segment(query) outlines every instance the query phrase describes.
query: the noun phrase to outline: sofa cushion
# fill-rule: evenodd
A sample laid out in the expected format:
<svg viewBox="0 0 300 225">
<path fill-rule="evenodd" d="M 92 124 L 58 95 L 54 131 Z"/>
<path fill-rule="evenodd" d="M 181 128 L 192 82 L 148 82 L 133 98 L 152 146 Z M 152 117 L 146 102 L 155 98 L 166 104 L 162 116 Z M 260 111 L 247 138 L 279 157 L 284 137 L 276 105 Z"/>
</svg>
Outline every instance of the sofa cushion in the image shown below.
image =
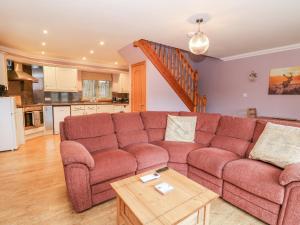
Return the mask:
<svg viewBox="0 0 300 225">
<path fill-rule="evenodd" d="M 140 116 L 140 113 L 136 112 L 133 112 L 129 113 L 118 113 L 112 114 L 112 118 L 115 126 L 115 131 L 118 133 L 122 133 L 130 131 L 143 130 L 144 128 L 144 126 L 142 120 Z"/>
<path fill-rule="evenodd" d="M 103 152 L 99 151 L 92 153 L 92 157 L 93 157 L 95 162 L 95 166 L 93 170 L 90 171 L 90 182 L 92 185 L 95 184 L 118 177 L 131 173 L 135 172 L 137 168 L 137 163 L 135 157 L 133 156 L 129 153 L 125 151 L 121 150 L 109 150 Z"/>
<path fill-rule="evenodd" d="M 209 146 L 215 135 L 215 134 L 202 131 L 196 131 L 195 134 L 195 142 L 203 145 L 204 146 Z"/>
<path fill-rule="evenodd" d="M 118 144 L 117 139 L 115 134 L 110 134 L 108 135 L 107 135 L 99 137 L 85 138 L 81 139 L 77 139 L 76 142 L 78 142 L 85 146 L 88 151 L 91 152 L 108 149 L 114 149 L 118 148 Z"/>
<path fill-rule="evenodd" d="M 99 114 L 95 114 L 80 116 L 75 116 L 71 117 L 69 116 L 64 119 L 64 126 L 65 134 L 68 140 L 74 140 L 84 138 L 98 137 L 114 133 L 114 129 L 112 119 L 110 114 L 106 113 L 103 113 Z"/>
<path fill-rule="evenodd" d="M 165 131 L 167 123 L 167 116 L 170 115 L 176 115 L 180 114 L 177 112 L 173 112 L 159 111 L 161 112 L 155 111 L 149 111 L 145 112 L 141 112 L 141 116 L 146 130 L 148 135 L 149 142 L 158 141 L 164 140 L 165 135 Z"/>
<path fill-rule="evenodd" d="M 146 143 L 140 143 L 138 144 L 133 144 L 126 147 L 125 150 L 130 153 L 136 158 L 137 162 L 137 170 L 145 169 L 146 168 L 157 165 L 165 163 L 167 163 L 169 158 L 168 154 L 166 150 L 158 146 L 152 144 Z"/>
<path fill-rule="evenodd" d="M 223 169 L 226 164 L 231 161 L 239 159 L 240 157 L 232 152 L 220 149 L 211 147 L 205 147 L 207 148 L 203 148 L 195 150 L 190 153 L 188 157 L 188 164 L 194 167 L 202 170 L 208 173 L 217 177 L 218 178 L 222 178 Z"/>
<path fill-rule="evenodd" d="M 253 134 L 256 123 L 255 119 L 237 117 L 227 116 L 222 116 L 219 123 L 218 129 L 216 134 L 219 135 L 224 136 L 231 137 L 244 140 L 249 141 L 252 139 Z"/>
<path fill-rule="evenodd" d="M 220 114 L 210 113 L 192 112 L 180 112 L 179 115 L 182 116 L 197 116 L 197 121 L 196 130 L 210 133 L 214 134 L 216 132 L 221 115 Z"/>
<path fill-rule="evenodd" d="M 250 142 L 252 139 L 253 134 L 256 122 L 254 119 L 234 117 L 230 116 L 223 116 L 220 120 L 216 135 L 211 142 L 211 146 L 224 149 L 235 153 L 241 156 L 245 156 Z"/>
<path fill-rule="evenodd" d="M 161 128 L 165 129 L 167 125 L 167 116 L 170 115 L 174 115 L 176 116 L 180 113 L 176 112 L 157 111 L 149 111 L 145 112 L 141 112 L 141 118 L 142 118 L 145 129 L 157 129 Z"/>
<path fill-rule="evenodd" d="M 229 151 L 230 151 L 242 157 L 246 154 L 248 147 L 250 143 L 251 142 L 247 141 L 241 139 L 224 136 L 223 136 L 218 135 L 214 136 L 211 142 L 211 146 L 217 148 L 223 149 Z"/>
<path fill-rule="evenodd" d="M 114 132 L 113 122 L 110 114 L 104 113 L 96 114 L 80 116 L 66 117 L 64 120 L 64 129 L 67 140 L 73 140 L 80 143 L 85 146 L 88 151 L 92 152 L 105 149 L 118 148 L 118 144 L 116 136 Z"/>
<path fill-rule="evenodd" d="M 112 114 L 112 118 L 115 126 L 115 130 L 116 132 L 119 145 L 120 148 L 123 148 L 129 145 L 137 143 L 144 143 L 148 142 L 148 137 L 146 131 L 144 130 L 144 126 L 142 120 L 140 116 L 140 113 L 134 112 L 130 113 L 120 113 Z"/>
<path fill-rule="evenodd" d="M 117 133 L 117 137 L 119 145 L 119 147 L 123 149 L 124 148 L 129 145 L 137 143 L 148 143 L 148 138 L 147 134 L 145 130 L 140 130 L 138 131 L 129 131 L 125 133 Z"/>
<path fill-rule="evenodd" d="M 276 167 L 266 163 L 254 160 L 248 159 L 241 159 L 229 163 L 225 166 L 223 175 L 223 179 L 228 182 L 240 188 L 258 196 L 278 204 L 282 204 L 284 197 L 284 187 L 279 184 L 279 177 L 282 170 Z"/>
<path fill-rule="evenodd" d="M 166 129 L 164 128 L 151 128 L 146 130 L 147 132 L 149 142 L 160 141 L 164 140 L 165 134 Z"/>
<path fill-rule="evenodd" d="M 161 147 L 167 150 L 169 155 L 169 162 L 183 163 L 187 163 L 187 157 L 190 152 L 194 150 L 205 146 L 195 143 L 180 142 L 172 141 L 155 141 L 157 142 L 152 142 L 152 143 Z"/>
</svg>

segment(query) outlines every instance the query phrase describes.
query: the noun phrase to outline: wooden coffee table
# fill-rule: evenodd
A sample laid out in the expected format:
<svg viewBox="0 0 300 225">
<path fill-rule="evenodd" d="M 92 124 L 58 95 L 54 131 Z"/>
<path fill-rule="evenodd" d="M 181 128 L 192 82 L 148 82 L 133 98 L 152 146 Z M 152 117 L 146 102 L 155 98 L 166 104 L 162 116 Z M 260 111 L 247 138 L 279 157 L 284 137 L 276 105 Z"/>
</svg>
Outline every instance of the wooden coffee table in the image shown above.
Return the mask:
<svg viewBox="0 0 300 225">
<path fill-rule="evenodd" d="M 139 179 L 139 177 L 154 172 L 151 171 L 124 179 L 111 184 L 117 195 L 117 224 L 120 225 L 199 225 L 209 225 L 209 211 L 211 201 L 219 197 L 217 194 L 173 170 L 171 169 L 159 174 L 162 176 L 158 179 L 143 184 Z M 167 182 L 175 188 L 168 193 L 164 195 L 158 192 L 153 186 L 162 182 Z"/>
</svg>

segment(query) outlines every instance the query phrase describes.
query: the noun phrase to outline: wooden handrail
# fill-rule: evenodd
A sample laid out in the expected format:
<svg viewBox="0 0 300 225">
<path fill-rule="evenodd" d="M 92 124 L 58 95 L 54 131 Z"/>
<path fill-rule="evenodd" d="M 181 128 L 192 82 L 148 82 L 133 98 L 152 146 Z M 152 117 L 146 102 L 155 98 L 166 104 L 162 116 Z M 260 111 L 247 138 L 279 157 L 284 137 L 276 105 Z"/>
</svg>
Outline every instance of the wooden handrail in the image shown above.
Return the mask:
<svg viewBox="0 0 300 225">
<path fill-rule="evenodd" d="M 198 84 L 199 78 L 197 70 L 194 70 L 186 58 L 184 53 L 180 49 L 171 47 L 142 39 L 141 40 L 134 42 L 134 46 L 140 48 L 143 52 L 150 60 L 181 99 L 189 109 L 191 111 L 204 111 L 205 106 L 203 106 L 203 97 L 199 97 Z"/>
</svg>

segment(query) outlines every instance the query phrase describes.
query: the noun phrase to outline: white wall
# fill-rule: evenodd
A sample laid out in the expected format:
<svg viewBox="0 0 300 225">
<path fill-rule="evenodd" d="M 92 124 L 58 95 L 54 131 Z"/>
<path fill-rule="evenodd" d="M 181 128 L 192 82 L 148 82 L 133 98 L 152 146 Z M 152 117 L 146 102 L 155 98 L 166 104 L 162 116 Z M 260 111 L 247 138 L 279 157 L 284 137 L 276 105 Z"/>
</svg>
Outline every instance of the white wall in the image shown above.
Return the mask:
<svg viewBox="0 0 300 225">
<path fill-rule="evenodd" d="M 8 86 L 7 74 L 6 69 L 6 65 L 5 58 L 3 53 L 0 53 L 0 84 L 7 86 Z"/>
<path fill-rule="evenodd" d="M 189 111 L 189 110 L 177 95 L 153 64 L 147 58 L 146 63 L 146 69 L 147 93 L 147 110 L 150 111 Z"/>
<path fill-rule="evenodd" d="M 129 45 L 121 49 L 119 52 L 124 59 L 126 60 L 129 65 L 134 64 L 142 61 L 146 61 L 146 84 L 147 82 L 146 91 L 146 98 L 147 104 L 146 102 L 147 111 L 189 111 L 188 109 L 159 72 L 151 62 L 152 61 L 148 60 L 141 50 L 139 48 L 135 48 L 131 43 Z M 131 69 L 130 70 L 131 75 Z"/>
</svg>

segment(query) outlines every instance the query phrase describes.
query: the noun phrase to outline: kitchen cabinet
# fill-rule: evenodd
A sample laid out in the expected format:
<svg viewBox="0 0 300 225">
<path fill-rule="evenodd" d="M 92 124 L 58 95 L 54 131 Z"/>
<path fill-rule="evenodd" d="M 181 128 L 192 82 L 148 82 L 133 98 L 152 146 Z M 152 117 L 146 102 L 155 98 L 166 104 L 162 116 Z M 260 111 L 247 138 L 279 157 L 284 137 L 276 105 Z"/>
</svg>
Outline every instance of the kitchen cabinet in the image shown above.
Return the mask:
<svg viewBox="0 0 300 225">
<path fill-rule="evenodd" d="M 44 73 L 44 91 L 66 92 L 77 92 L 78 90 L 77 83 L 78 85 L 78 73 L 77 69 L 67 68 L 55 67 L 51 67 L 45 66 L 43 67 Z"/>
<path fill-rule="evenodd" d="M 117 113 L 122 112 L 124 111 L 124 107 L 121 105 L 113 105 L 113 113 Z"/>
<path fill-rule="evenodd" d="M 60 122 L 64 121 L 64 118 L 68 116 L 70 116 L 70 106 L 53 106 L 53 112 L 54 128 L 54 134 L 58 134 L 60 133 L 59 126 Z"/>
<path fill-rule="evenodd" d="M 71 116 L 85 115 L 85 106 L 83 105 L 71 105 Z"/>
<path fill-rule="evenodd" d="M 57 87 L 56 86 L 56 76 L 55 67 L 51 67 L 45 66 L 43 67 L 44 77 L 44 90 L 47 91 L 55 91 Z"/>
<path fill-rule="evenodd" d="M 52 106 L 44 106 L 43 109 L 44 124 L 46 132 L 47 131 L 51 131 L 52 130 L 53 132 L 53 115 Z"/>
<path fill-rule="evenodd" d="M 97 113 L 97 105 L 85 105 L 85 114 L 87 115 Z"/>
<path fill-rule="evenodd" d="M 0 53 L 0 84 L 5 85 L 7 88 L 8 86 L 8 80 L 7 75 L 6 62 L 4 53 Z"/>
<path fill-rule="evenodd" d="M 97 105 L 97 108 L 96 109 L 97 113 L 112 113 L 113 111 L 113 105 Z"/>
<path fill-rule="evenodd" d="M 128 105 L 124 105 L 124 112 L 131 112 L 131 107 Z"/>
<path fill-rule="evenodd" d="M 130 89 L 129 74 L 115 74 L 113 79 L 113 83 L 112 88 L 113 92 L 126 93 L 128 93 Z"/>
<path fill-rule="evenodd" d="M 129 105 L 113 105 L 113 113 L 126 112 L 130 112 L 130 108 Z"/>
<path fill-rule="evenodd" d="M 56 67 L 56 81 L 57 89 L 62 91 L 71 92 L 77 92 L 77 84 L 78 82 L 77 69 L 64 68 Z"/>
<path fill-rule="evenodd" d="M 85 115 L 97 113 L 97 105 L 71 105 L 71 114 L 72 116 Z"/>
</svg>

